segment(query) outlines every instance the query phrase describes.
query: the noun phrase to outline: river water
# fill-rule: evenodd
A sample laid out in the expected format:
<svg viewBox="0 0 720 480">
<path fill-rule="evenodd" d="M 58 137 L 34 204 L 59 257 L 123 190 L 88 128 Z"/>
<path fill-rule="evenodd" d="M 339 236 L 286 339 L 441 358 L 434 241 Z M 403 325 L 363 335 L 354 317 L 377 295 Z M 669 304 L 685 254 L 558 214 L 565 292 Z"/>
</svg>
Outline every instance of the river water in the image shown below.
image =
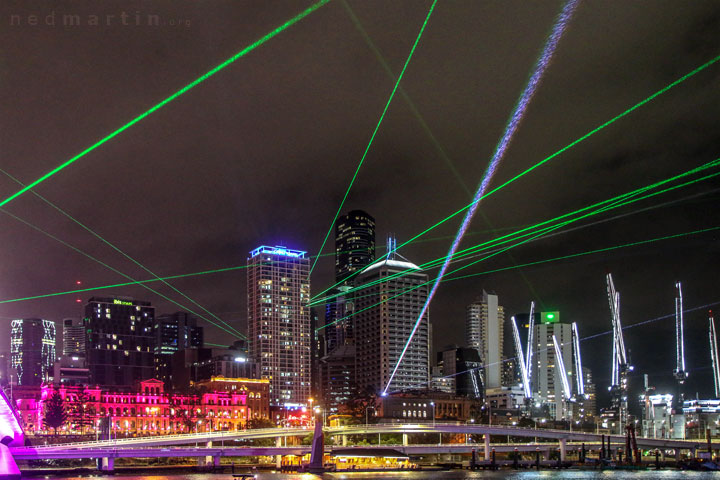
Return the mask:
<svg viewBox="0 0 720 480">
<path fill-rule="evenodd" d="M 343 473 L 330 473 L 322 475 L 300 474 L 286 474 L 263 472 L 257 474 L 257 480 L 414 480 L 467 480 L 482 479 L 525 480 L 570 479 L 586 480 L 595 479 L 612 480 L 616 479 L 649 480 L 691 480 L 720 479 L 720 472 L 700 472 L 669 470 L 625 471 L 614 471 L 610 470 L 594 471 L 563 470 L 517 471 L 512 470 L 484 471 L 451 470 L 449 471 L 403 472 Z M 138 480 L 232 480 L 232 474 L 221 474 L 154 475 L 124 475 L 81 477 L 49 477 L 60 480 Z"/>
</svg>

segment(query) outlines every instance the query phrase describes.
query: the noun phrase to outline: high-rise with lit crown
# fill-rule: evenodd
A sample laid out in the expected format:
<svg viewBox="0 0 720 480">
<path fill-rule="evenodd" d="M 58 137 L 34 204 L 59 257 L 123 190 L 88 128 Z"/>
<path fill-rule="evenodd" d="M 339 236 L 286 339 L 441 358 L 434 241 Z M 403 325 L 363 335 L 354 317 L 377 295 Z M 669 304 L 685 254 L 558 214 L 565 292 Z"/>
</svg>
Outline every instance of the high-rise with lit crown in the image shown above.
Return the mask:
<svg viewBox="0 0 720 480">
<path fill-rule="evenodd" d="M 570 323 L 560 323 L 560 312 L 541 312 L 540 317 L 540 323 L 535 325 L 533 348 L 532 377 L 531 385 L 534 401 L 548 406 L 552 418 L 559 420 L 567 418 L 568 413 L 566 400 L 563 394 L 563 380 L 561 374 L 561 369 L 557 367 L 560 361 L 556 357 L 553 340 L 553 334 L 559 343 L 564 365 L 566 371 L 573 375 L 572 327 Z M 572 377 L 567 380 L 572 382 Z"/>
<path fill-rule="evenodd" d="M 11 366 L 14 372 L 12 381 L 18 385 L 39 385 L 50 380 L 53 374 L 55 358 L 56 329 L 53 321 L 35 318 L 28 319 L 19 319 L 11 321 Z"/>
<path fill-rule="evenodd" d="M 358 385 L 362 388 L 369 388 L 379 393 L 385 389 L 428 296 L 428 276 L 410 262 L 391 254 L 366 268 L 357 276 L 358 289 L 355 299 L 356 312 L 354 329 L 356 349 L 356 376 Z M 429 311 L 425 311 L 391 384 L 391 390 L 423 390 L 428 388 L 429 380 L 430 336 Z"/>
<path fill-rule="evenodd" d="M 335 270 L 336 282 L 345 282 L 347 278 L 371 264 L 375 257 L 375 219 L 363 210 L 353 210 L 338 218 L 335 224 L 335 246 L 336 250 L 335 261 Z"/>
<path fill-rule="evenodd" d="M 307 252 L 280 247 L 261 246 L 249 253 L 247 274 L 248 302 L 248 323 L 250 356 L 257 363 L 259 374 L 270 381 L 270 404 L 274 406 L 289 404 L 306 404 L 311 396 L 311 348 L 310 309 L 308 305 L 310 294 L 309 272 L 310 264 Z"/>
<path fill-rule="evenodd" d="M 504 333 L 504 308 L 498 304 L 498 296 L 484 291 L 482 299 L 469 305 L 466 310 L 466 336 L 469 347 L 477 349 L 485 366 L 485 388 L 496 388 L 502 386 L 502 368 Z"/>
</svg>

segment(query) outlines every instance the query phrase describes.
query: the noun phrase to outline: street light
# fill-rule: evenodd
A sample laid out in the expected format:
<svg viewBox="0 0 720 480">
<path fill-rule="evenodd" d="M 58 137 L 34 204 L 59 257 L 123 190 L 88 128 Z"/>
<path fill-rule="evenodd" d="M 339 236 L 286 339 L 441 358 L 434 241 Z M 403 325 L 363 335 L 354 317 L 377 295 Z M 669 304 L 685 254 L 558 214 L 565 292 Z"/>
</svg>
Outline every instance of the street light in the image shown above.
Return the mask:
<svg viewBox="0 0 720 480">
<path fill-rule="evenodd" d="M 323 416 L 322 423 L 323 427 L 325 427 L 326 421 L 326 410 L 320 407 L 315 407 L 315 409 L 313 410 L 315 414 L 321 413 L 322 411 Z"/>
<path fill-rule="evenodd" d="M 474 424 L 476 419 L 472 418 L 466 421 L 466 425 L 469 424 Z M 465 441 L 466 445 L 468 443 L 468 439 L 470 438 L 468 433 L 466 433 L 465 436 Z"/>
<path fill-rule="evenodd" d="M 434 402 L 430 402 L 430 404 L 432 407 L 432 415 L 433 427 L 434 427 L 436 423 L 435 422 L 435 404 Z"/>
</svg>

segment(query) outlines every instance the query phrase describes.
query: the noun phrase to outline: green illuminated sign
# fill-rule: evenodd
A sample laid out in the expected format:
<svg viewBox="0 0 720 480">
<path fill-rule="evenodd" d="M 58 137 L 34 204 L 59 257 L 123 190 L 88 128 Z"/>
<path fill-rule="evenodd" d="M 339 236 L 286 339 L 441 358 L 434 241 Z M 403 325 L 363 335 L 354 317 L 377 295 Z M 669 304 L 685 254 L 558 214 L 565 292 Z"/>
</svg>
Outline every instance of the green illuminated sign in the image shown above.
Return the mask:
<svg viewBox="0 0 720 480">
<path fill-rule="evenodd" d="M 550 323 L 559 323 L 559 320 L 560 316 L 558 311 L 555 311 L 551 312 L 542 312 L 541 315 L 541 323 L 545 324 Z"/>
<path fill-rule="evenodd" d="M 113 302 L 114 304 L 119 305 L 124 305 L 131 306 L 134 304 L 130 301 L 123 301 L 118 299 L 114 299 Z"/>
</svg>

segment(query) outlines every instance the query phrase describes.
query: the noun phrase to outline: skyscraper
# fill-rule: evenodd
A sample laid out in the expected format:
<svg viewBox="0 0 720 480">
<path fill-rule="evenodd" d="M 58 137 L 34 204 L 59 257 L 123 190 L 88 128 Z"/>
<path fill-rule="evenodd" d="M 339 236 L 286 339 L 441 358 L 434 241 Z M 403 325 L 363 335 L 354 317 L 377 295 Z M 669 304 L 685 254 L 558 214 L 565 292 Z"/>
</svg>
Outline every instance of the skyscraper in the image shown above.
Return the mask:
<svg viewBox="0 0 720 480">
<path fill-rule="evenodd" d="M 582 367 L 582 371 L 585 393 L 585 397 L 582 401 L 582 407 L 584 412 L 585 418 L 597 416 L 597 404 L 596 387 L 593 381 L 592 372 L 588 367 Z"/>
<path fill-rule="evenodd" d="M 171 354 L 178 350 L 203 346 L 204 336 L 203 327 L 197 325 L 197 319 L 193 316 L 185 312 L 176 312 L 172 314 L 165 314 L 158 316 L 154 325 L 154 333 L 156 340 L 155 352 L 158 354 Z"/>
<path fill-rule="evenodd" d="M 496 388 L 502 386 L 502 368 L 504 333 L 504 308 L 498 305 L 498 296 L 484 291 L 482 300 L 469 304 L 466 310 L 466 336 L 469 347 L 477 349 L 485 366 L 485 388 Z"/>
<path fill-rule="evenodd" d="M 204 339 L 203 328 L 197 326 L 197 318 L 185 312 L 176 312 L 158 316 L 153 328 L 155 339 L 155 377 L 165 383 L 166 388 L 172 388 L 171 368 L 172 364 L 172 353 L 189 348 L 199 348 L 203 346 Z"/>
<path fill-rule="evenodd" d="M 62 332 L 63 336 L 63 348 L 62 352 L 64 356 L 70 356 L 85 357 L 86 353 L 86 346 L 85 329 L 81 319 L 71 318 L 63 319 L 63 328 Z"/>
<path fill-rule="evenodd" d="M 560 368 L 556 368 L 558 363 L 556 356 L 552 337 L 555 336 L 560 346 L 565 370 L 573 374 L 573 360 L 571 323 L 559 323 L 559 314 L 554 312 L 540 314 L 540 323 L 535 325 L 533 348 L 532 376 L 531 385 L 534 400 L 549 407 L 551 417 L 560 420 L 568 416 L 563 390 L 563 380 L 560 373 Z M 568 379 L 573 389 L 572 380 Z"/>
<path fill-rule="evenodd" d="M 50 380 L 54 372 L 56 333 L 55 323 L 48 320 L 34 318 L 14 320 L 11 323 L 11 366 L 14 372 L 17 385 L 39 385 Z"/>
<path fill-rule="evenodd" d="M 335 261 L 335 268 L 336 282 L 344 281 L 351 275 L 369 265 L 375 259 L 375 219 L 363 210 L 353 210 L 338 218 L 335 225 L 335 246 L 336 250 Z"/>
<path fill-rule="evenodd" d="M 150 302 L 136 300 L 130 297 L 91 297 L 85 307 L 84 325 L 87 333 L 87 363 L 91 383 L 103 386 L 130 386 L 139 381 L 155 377 L 155 338 L 153 330 L 155 322 L 155 309 Z"/>
<path fill-rule="evenodd" d="M 482 368 L 482 364 L 478 350 L 474 348 L 465 348 L 454 345 L 446 347 L 443 351 L 437 353 L 438 364 L 442 369 L 442 373 L 443 377 L 453 380 L 455 387 L 454 394 L 477 399 L 483 398 Z"/>
<path fill-rule="evenodd" d="M 354 304 L 352 300 L 353 293 L 348 294 L 344 294 L 350 287 L 345 286 L 338 289 L 334 289 L 327 293 L 330 295 L 337 295 L 325 305 L 325 327 L 323 331 L 325 339 L 325 349 L 326 353 L 330 353 L 334 349 L 344 345 L 354 343 L 354 336 L 353 329 L 354 319 L 352 315 Z"/>
<path fill-rule="evenodd" d="M 270 380 L 270 405 L 277 406 L 288 404 L 305 404 L 311 396 L 311 342 L 313 337 L 310 328 L 310 309 L 308 305 L 310 294 L 309 271 L 310 262 L 306 252 L 279 247 L 261 246 L 249 253 L 247 274 L 248 302 L 248 326 L 250 342 L 250 357 L 258 364 L 259 375 Z"/>
<path fill-rule="evenodd" d="M 323 388 L 323 404 L 329 413 L 336 413 L 343 404 L 346 404 L 351 397 L 355 386 L 355 368 L 356 356 L 355 345 L 351 344 L 346 344 L 338 347 L 320 360 L 321 381 Z"/>
<path fill-rule="evenodd" d="M 392 254 L 365 268 L 357 277 L 356 284 L 362 288 L 356 292 L 355 299 L 356 312 L 354 330 L 356 349 L 356 373 L 358 385 L 362 388 L 370 388 L 379 393 L 386 388 L 394 368 L 420 314 L 428 295 L 428 276 L 415 265 Z M 391 384 L 392 390 L 427 389 L 429 380 L 429 312 L 426 311 L 420 323 Z M 400 272 L 404 274 L 391 277 Z"/>
<path fill-rule="evenodd" d="M 375 221 L 369 214 L 360 210 L 353 210 L 342 216 L 335 222 L 335 269 L 336 281 L 342 284 L 327 293 L 332 297 L 325 306 L 325 319 L 323 333 L 325 343 L 324 354 L 319 366 L 322 379 L 322 396 L 325 400 L 326 407 L 333 411 L 348 398 L 350 390 L 355 387 L 355 377 L 354 318 L 350 317 L 354 306 L 352 295 L 345 294 L 356 281 L 355 275 L 371 263 L 375 256 Z"/>
</svg>

